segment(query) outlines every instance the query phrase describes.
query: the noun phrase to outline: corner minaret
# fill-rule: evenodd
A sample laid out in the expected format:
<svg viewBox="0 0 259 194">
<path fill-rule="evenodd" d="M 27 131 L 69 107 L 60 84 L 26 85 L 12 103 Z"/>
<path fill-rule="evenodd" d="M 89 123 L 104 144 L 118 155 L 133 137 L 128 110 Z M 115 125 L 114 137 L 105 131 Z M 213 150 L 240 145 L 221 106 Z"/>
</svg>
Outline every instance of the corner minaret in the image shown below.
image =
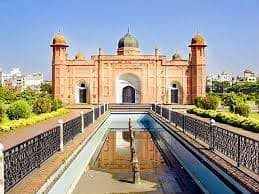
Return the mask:
<svg viewBox="0 0 259 194">
<path fill-rule="evenodd" d="M 66 70 L 65 68 L 67 57 L 67 52 L 66 50 L 68 46 L 66 40 L 64 36 L 59 32 L 53 39 L 53 41 L 51 45 L 49 45 L 53 48 L 52 63 L 52 86 L 53 98 L 58 99 L 66 99 L 65 95 L 64 97 L 65 92 L 64 89 L 65 91 L 64 85 L 60 84 L 65 80 L 61 80 L 62 75 L 65 71 Z"/>
<path fill-rule="evenodd" d="M 61 61 L 65 61 L 67 57 L 67 55 L 66 48 L 68 47 L 65 37 L 59 32 L 53 39 L 53 43 L 54 44 L 50 45 L 53 49 L 53 52 L 52 63 L 55 63 Z"/>
<path fill-rule="evenodd" d="M 206 94 L 206 72 L 205 51 L 205 47 L 207 46 L 204 39 L 201 35 L 197 34 L 192 38 L 191 43 L 189 46 L 191 49 L 190 63 L 189 70 L 189 85 L 190 83 L 189 92 L 189 97 L 191 102 L 194 103 L 195 98 L 198 96 L 205 96 Z"/>
</svg>

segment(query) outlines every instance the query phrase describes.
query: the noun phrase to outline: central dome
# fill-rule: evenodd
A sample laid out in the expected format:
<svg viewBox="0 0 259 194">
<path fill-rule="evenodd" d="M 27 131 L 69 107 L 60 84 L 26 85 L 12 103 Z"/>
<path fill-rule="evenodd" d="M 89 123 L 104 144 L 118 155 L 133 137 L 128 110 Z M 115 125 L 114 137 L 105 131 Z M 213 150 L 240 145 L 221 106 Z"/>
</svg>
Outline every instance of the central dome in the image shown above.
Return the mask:
<svg viewBox="0 0 259 194">
<path fill-rule="evenodd" d="M 139 44 L 137 39 L 128 32 L 126 35 L 125 35 L 120 39 L 118 44 L 118 48 L 128 47 L 139 48 Z"/>
</svg>

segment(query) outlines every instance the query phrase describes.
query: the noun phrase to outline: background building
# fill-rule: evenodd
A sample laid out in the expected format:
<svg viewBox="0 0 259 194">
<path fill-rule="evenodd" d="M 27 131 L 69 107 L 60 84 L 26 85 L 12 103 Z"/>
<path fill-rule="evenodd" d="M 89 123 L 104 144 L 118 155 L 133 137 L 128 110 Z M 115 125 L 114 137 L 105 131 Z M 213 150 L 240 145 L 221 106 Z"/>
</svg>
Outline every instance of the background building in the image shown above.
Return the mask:
<svg viewBox="0 0 259 194">
<path fill-rule="evenodd" d="M 52 65 L 52 82 L 54 98 L 60 99 L 65 103 L 102 103 L 106 102 L 111 103 L 172 103 L 189 104 L 193 103 L 196 96 L 205 96 L 206 78 L 205 51 L 206 44 L 202 36 L 198 34 L 193 37 L 189 46 L 191 51 L 188 59 L 183 59 L 179 53 L 175 53 L 168 61 L 165 55 L 160 55 L 158 49 L 155 49 L 154 55 L 145 55 L 140 53 L 139 43 L 129 32 L 118 41 L 117 55 L 104 55 L 101 48 L 97 55 L 92 56 L 90 60 L 86 60 L 81 52 L 77 54 L 74 59 L 68 59 L 68 55 L 67 51 L 68 45 L 64 36 L 59 33 L 54 37 L 51 47 L 53 48 Z"/>
<path fill-rule="evenodd" d="M 25 75 L 18 69 L 20 68 L 13 68 L 9 73 L 1 70 L 0 73 L 0 80 L 1 86 L 4 86 L 14 90 L 21 91 L 26 88 L 36 89 L 39 90 L 41 85 L 43 82 L 43 74 L 39 73 L 35 73 L 27 75 Z"/>
</svg>

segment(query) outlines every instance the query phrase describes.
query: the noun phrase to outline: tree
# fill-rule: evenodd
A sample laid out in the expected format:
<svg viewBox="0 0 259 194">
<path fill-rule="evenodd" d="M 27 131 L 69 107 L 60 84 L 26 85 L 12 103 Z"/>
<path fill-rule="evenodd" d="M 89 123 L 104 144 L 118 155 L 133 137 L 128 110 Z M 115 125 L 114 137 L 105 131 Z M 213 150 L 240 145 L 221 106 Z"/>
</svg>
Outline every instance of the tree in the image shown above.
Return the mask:
<svg viewBox="0 0 259 194">
<path fill-rule="evenodd" d="M 212 84 L 212 91 L 216 93 L 222 93 L 226 91 L 227 91 L 230 86 L 230 82 L 226 82 L 225 80 L 225 82 L 213 81 Z"/>
<path fill-rule="evenodd" d="M 42 84 L 41 85 L 41 91 L 49 94 L 52 94 L 52 84 L 50 83 L 44 83 Z"/>
<path fill-rule="evenodd" d="M 5 103 L 10 103 L 14 101 L 15 99 L 15 94 L 8 89 L 4 87 L 0 87 L 0 101 L 7 102 Z"/>
<path fill-rule="evenodd" d="M 259 108 L 259 99 L 256 99 L 255 102 L 256 106 L 257 104 L 258 110 Z"/>
</svg>

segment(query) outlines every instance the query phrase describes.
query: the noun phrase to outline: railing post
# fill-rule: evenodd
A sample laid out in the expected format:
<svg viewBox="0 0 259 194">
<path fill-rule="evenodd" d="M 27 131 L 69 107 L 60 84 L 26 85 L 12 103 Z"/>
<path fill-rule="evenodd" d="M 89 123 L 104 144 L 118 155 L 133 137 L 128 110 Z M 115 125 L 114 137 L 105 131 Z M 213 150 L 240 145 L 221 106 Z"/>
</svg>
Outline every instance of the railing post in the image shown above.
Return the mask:
<svg viewBox="0 0 259 194">
<path fill-rule="evenodd" d="M 84 131 L 84 125 L 85 127 L 84 120 L 84 112 L 82 111 L 80 112 L 81 118 L 81 124 L 82 122 L 81 127 L 81 133 L 85 132 Z"/>
<path fill-rule="evenodd" d="M 100 104 L 98 105 L 99 111 L 99 117 L 101 114 L 101 105 Z"/>
<path fill-rule="evenodd" d="M 238 135 L 238 140 L 237 153 L 237 162 L 236 160 L 237 164 L 237 167 L 239 167 L 240 163 L 240 153 L 241 139 L 241 135 Z"/>
<path fill-rule="evenodd" d="M 171 123 L 171 109 L 169 107 L 168 112 L 169 115 L 168 118 L 169 123 Z"/>
<path fill-rule="evenodd" d="M 93 115 L 93 124 L 95 121 L 95 109 L 96 108 L 92 107 Z"/>
<path fill-rule="evenodd" d="M 161 118 L 162 116 L 162 111 L 163 113 L 162 105 L 161 103 L 160 114 Z"/>
<path fill-rule="evenodd" d="M 58 122 L 58 124 L 60 128 L 60 151 L 62 152 L 64 149 L 63 134 L 63 127 L 64 121 L 61 119 L 59 119 Z"/>
<path fill-rule="evenodd" d="M 153 105 L 155 106 L 155 110 L 154 111 L 156 115 L 156 103 Z"/>
<path fill-rule="evenodd" d="M 0 194 L 4 194 L 4 155 L 3 151 L 4 147 L 3 144 L 0 143 Z"/>
<path fill-rule="evenodd" d="M 185 120 L 187 112 L 185 110 L 183 113 L 183 122 L 182 120 L 183 124 L 182 122 L 182 129 L 184 133 L 185 131 Z"/>
<path fill-rule="evenodd" d="M 210 122 L 210 140 L 209 147 L 212 151 L 214 148 L 214 127 L 216 124 L 214 119 L 211 119 Z"/>
</svg>

